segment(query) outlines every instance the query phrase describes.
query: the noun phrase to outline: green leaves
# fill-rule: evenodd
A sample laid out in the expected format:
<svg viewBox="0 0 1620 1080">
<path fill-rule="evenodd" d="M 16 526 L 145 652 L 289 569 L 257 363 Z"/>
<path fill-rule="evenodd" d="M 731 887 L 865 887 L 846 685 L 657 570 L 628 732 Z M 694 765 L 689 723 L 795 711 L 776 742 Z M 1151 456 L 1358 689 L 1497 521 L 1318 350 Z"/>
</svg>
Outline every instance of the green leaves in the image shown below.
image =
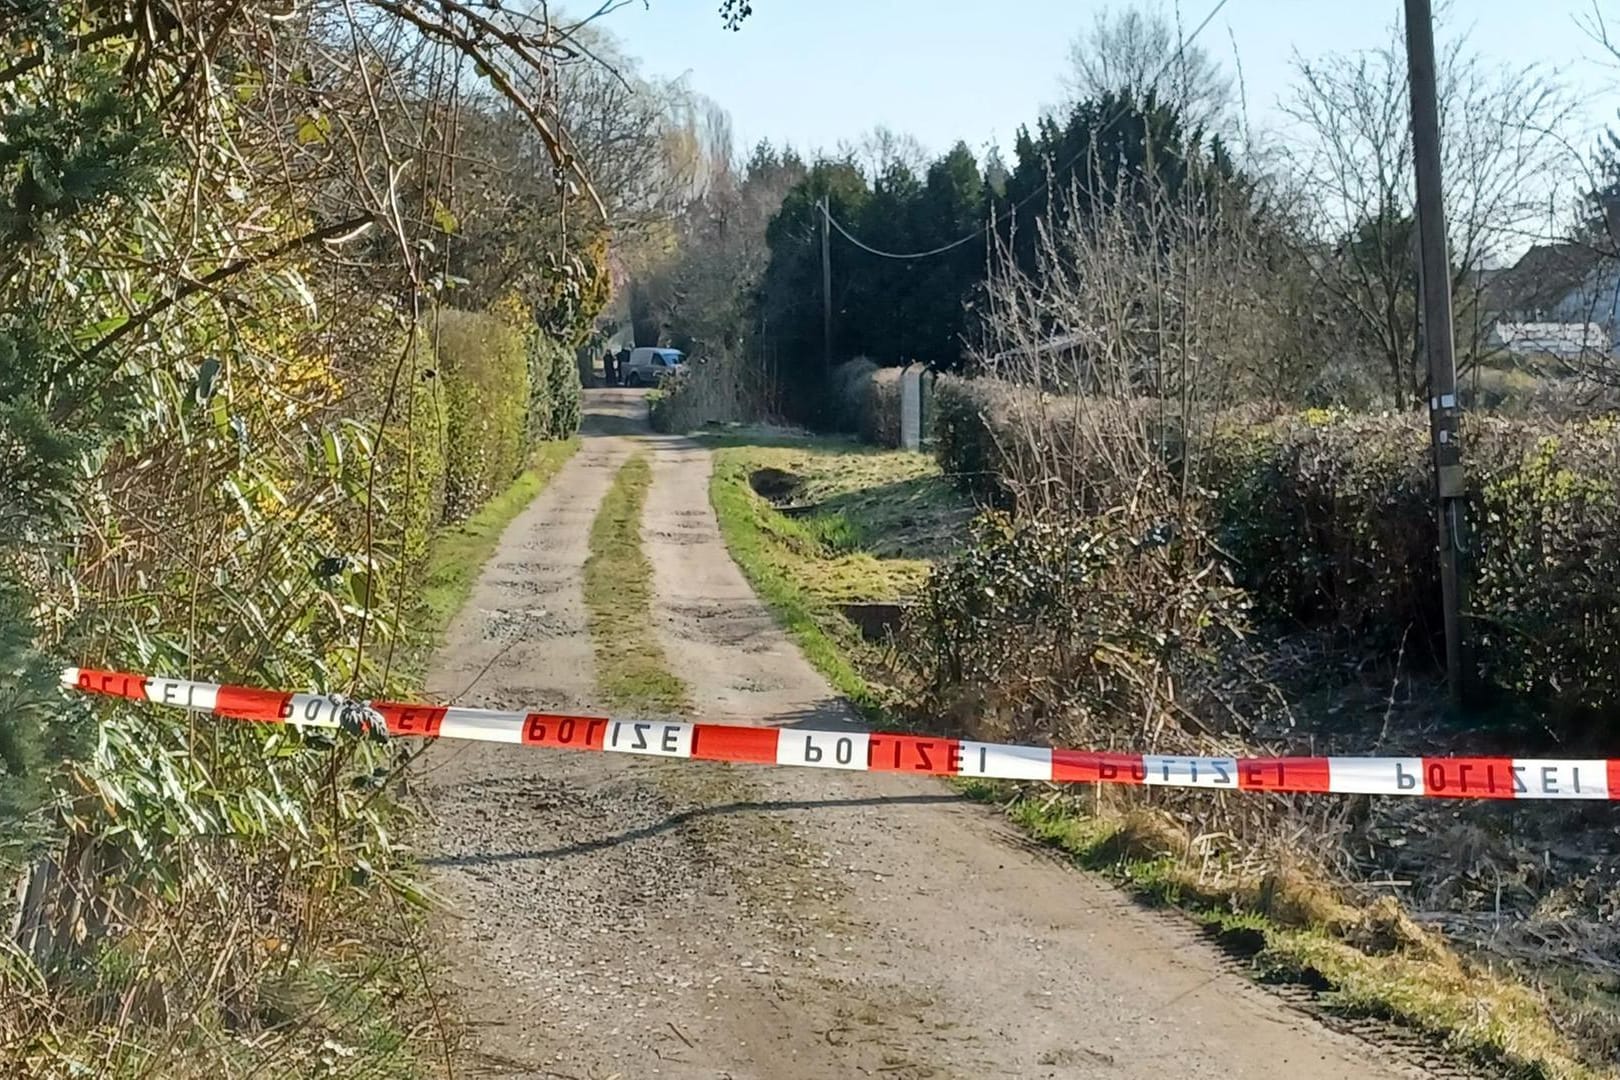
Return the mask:
<svg viewBox="0 0 1620 1080">
<path fill-rule="evenodd" d="M 459 221 L 446 205 L 434 197 L 431 201 L 431 217 L 436 228 L 447 234 L 454 234 L 459 226 Z"/>
<path fill-rule="evenodd" d="M 170 145 L 112 74 L 96 68 L 91 60 L 80 60 L 71 67 L 80 80 L 77 94 L 53 94 L 26 99 L 25 105 L 0 113 L 0 255 L 17 256 L 6 248 L 30 246 L 51 228 L 66 225 L 81 217 L 105 215 L 115 200 L 149 189 L 157 177 L 156 167 L 168 157 Z"/>
<path fill-rule="evenodd" d="M 295 138 L 300 145 L 308 147 L 326 143 L 332 129 L 331 119 L 321 112 L 313 112 L 298 119 L 295 124 Z"/>
</svg>

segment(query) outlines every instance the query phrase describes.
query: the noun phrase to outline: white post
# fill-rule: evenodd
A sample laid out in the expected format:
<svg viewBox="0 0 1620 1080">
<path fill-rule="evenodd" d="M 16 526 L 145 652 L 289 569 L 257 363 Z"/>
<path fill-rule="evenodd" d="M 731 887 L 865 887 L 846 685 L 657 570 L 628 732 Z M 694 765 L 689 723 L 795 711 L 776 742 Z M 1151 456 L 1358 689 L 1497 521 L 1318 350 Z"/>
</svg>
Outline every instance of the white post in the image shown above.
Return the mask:
<svg viewBox="0 0 1620 1080">
<path fill-rule="evenodd" d="M 917 452 L 921 447 L 921 374 L 924 366 L 914 363 L 903 369 L 900 380 L 901 402 L 901 448 Z"/>
</svg>

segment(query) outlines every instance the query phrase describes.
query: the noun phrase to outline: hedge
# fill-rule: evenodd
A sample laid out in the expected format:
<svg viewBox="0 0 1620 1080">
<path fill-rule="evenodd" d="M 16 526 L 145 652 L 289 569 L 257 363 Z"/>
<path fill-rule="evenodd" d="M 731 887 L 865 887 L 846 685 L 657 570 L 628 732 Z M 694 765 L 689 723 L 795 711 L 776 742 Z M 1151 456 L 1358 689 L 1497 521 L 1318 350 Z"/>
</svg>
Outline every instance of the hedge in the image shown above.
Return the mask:
<svg viewBox="0 0 1620 1080">
<path fill-rule="evenodd" d="M 993 504 L 1013 506 L 1020 496 L 1033 503 L 1058 501 L 1096 511 L 1111 508 L 1129 493 L 1113 490 L 1119 481 L 1112 470 L 1091 451 L 1099 431 L 1109 440 L 1152 438 L 1161 448 L 1161 458 L 1168 468 L 1176 464 L 1182 443 L 1176 427 L 1174 404 L 1146 398 L 1127 402 L 1103 398 L 1077 399 L 1033 391 L 992 379 L 972 379 L 942 375 L 935 381 L 931 424 L 934 450 L 944 473 L 963 489 Z"/>
<path fill-rule="evenodd" d="M 897 449 L 901 443 L 900 368 L 882 368 L 867 358 L 858 358 L 835 367 L 831 377 L 832 422 L 836 430 L 855 435 L 866 443 Z"/>
<path fill-rule="evenodd" d="M 425 335 L 419 335 L 417 345 L 400 376 L 394 404 L 382 428 L 377 450 L 378 501 L 396 531 L 385 530 L 380 542 L 397 544 L 403 573 L 410 576 L 425 566 L 430 538 L 444 517 L 448 432 L 445 396 L 437 378 L 438 361 Z M 379 406 L 371 419 L 382 424 L 382 410 Z M 397 348 L 384 355 L 398 355 Z"/>
<path fill-rule="evenodd" d="M 993 427 L 994 403 L 986 381 L 941 374 L 934 383 L 933 440 L 934 452 L 944 474 L 960 489 L 982 499 L 998 502 L 1003 494 L 1000 448 Z"/>
<path fill-rule="evenodd" d="M 496 315 L 443 309 L 436 314 L 433 333 L 439 357 L 447 419 L 445 490 L 445 521 L 462 521 L 514 478 L 521 469 L 527 452 L 531 401 L 528 351 L 523 332 Z"/>
<path fill-rule="evenodd" d="M 1426 418 L 1416 414 L 1374 416 L 1315 411 L 1265 419 L 1247 411 L 1222 414 L 1199 459 L 1200 499 L 1237 580 L 1248 592 L 1259 620 L 1284 629 L 1328 629 L 1369 650 L 1392 653 L 1404 643 L 1409 660 L 1438 662 L 1442 655 L 1436 530 Z M 1620 431 L 1613 420 L 1532 420 L 1470 415 L 1463 432 L 1468 477 L 1465 552 L 1467 634 L 1474 666 L 1485 684 L 1548 710 L 1550 724 L 1570 730 L 1602 730 L 1620 718 Z M 936 386 L 935 451 L 947 476 L 987 501 L 1004 501 L 1010 492 L 1008 455 L 1032 440 L 1015 440 L 1009 416 L 1019 391 L 982 380 L 941 377 Z M 1064 449 L 1061 424 L 1033 439 L 1064 484 L 1085 483 L 1086 463 Z M 1160 431 L 1167 462 L 1179 452 L 1180 440 Z"/>
<path fill-rule="evenodd" d="M 1373 417 L 1309 413 L 1241 431 L 1226 427 L 1211 459 L 1210 484 L 1223 545 L 1262 611 L 1275 619 L 1344 630 L 1377 647 L 1439 650 L 1441 632 L 1436 528 L 1426 419 L 1416 414 Z M 1574 730 L 1595 717 L 1620 719 L 1620 445 L 1620 430 L 1608 419 L 1557 422 L 1469 416 L 1462 431 L 1469 479 L 1465 506 L 1468 531 L 1460 537 L 1469 591 L 1465 610 L 1472 663 L 1487 684 L 1548 708 L 1554 725 Z"/>
<path fill-rule="evenodd" d="M 525 335 L 529 377 L 529 405 L 526 429 L 530 443 L 567 438 L 577 432 L 580 421 L 581 384 L 575 358 L 571 351 L 535 327 Z"/>
<path fill-rule="evenodd" d="M 1439 630 L 1439 588 L 1426 427 L 1416 415 L 1390 418 L 1309 413 L 1249 427 L 1223 426 L 1209 449 L 1205 478 L 1222 544 L 1265 619 L 1307 625 L 1331 624 L 1383 647 L 1397 648 L 1404 636 L 1423 648 Z"/>
</svg>

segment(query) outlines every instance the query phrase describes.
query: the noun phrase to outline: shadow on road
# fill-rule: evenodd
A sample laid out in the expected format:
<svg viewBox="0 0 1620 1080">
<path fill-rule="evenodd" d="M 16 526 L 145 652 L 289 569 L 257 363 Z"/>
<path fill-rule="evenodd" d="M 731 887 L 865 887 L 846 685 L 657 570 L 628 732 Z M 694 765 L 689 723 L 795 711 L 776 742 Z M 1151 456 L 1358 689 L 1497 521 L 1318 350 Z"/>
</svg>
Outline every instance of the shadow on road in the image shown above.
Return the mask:
<svg viewBox="0 0 1620 1080">
<path fill-rule="evenodd" d="M 805 707 L 774 712 L 770 717 L 769 726 L 776 728 L 789 729 L 807 728 L 820 731 L 849 732 L 866 732 L 870 728 L 856 717 L 848 703 L 841 697 L 824 698 Z"/>
<path fill-rule="evenodd" d="M 648 390 L 621 388 L 599 388 L 584 391 L 581 404 L 582 411 L 580 433 L 583 438 L 647 435 L 651 432 L 648 423 Z"/>
<path fill-rule="evenodd" d="M 673 814 L 654 823 L 602 838 L 546 849 L 430 857 L 421 860 L 422 865 L 433 867 L 468 867 L 532 861 L 549 861 L 586 855 L 657 836 L 692 821 L 708 817 L 740 814 L 805 810 L 849 809 L 880 806 L 949 804 L 962 802 L 961 796 L 950 794 L 838 799 L 743 801 L 699 807 Z"/>
</svg>

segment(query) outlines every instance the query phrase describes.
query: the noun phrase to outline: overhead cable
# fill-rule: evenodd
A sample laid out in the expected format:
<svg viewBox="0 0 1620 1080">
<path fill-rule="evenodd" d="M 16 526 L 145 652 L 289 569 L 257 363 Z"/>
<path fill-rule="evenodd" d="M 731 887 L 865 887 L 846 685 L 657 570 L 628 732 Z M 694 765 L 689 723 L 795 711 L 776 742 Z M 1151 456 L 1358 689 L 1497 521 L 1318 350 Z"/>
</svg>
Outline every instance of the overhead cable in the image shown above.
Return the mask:
<svg viewBox="0 0 1620 1080">
<path fill-rule="evenodd" d="M 862 242 L 832 215 L 824 200 L 819 206 L 828 223 L 853 245 L 868 253 L 879 257 L 898 260 L 915 260 L 939 255 L 966 244 L 1013 215 L 1046 190 L 1052 178 L 1050 176 L 983 229 L 978 228 L 949 243 L 928 250 L 901 253 L 882 250 Z M 1184 40 L 1154 75 L 1147 85 L 1155 85 L 1227 4 L 1230 0 L 1218 0 L 1210 12 Z M 1075 153 L 1053 174 L 1067 172 L 1090 148 Z M 1123 112 L 1118 112 L 1096 132 L 1094 139 L 1101 136 L 1123 117 Z"/>
</svg>

